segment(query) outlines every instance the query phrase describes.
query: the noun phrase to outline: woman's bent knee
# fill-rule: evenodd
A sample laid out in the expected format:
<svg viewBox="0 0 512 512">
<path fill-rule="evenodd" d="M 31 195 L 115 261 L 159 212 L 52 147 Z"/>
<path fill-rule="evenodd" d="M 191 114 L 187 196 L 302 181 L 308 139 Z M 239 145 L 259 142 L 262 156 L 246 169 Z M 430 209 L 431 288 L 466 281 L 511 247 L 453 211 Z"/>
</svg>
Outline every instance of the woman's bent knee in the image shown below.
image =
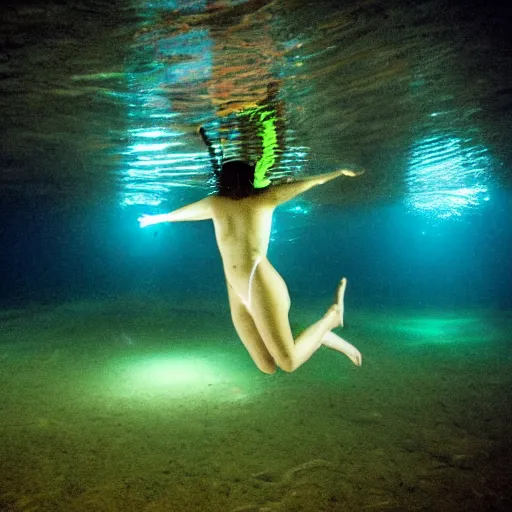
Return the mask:
<svg viewBox="0 0 512 512">
<path fill-rule="evenodd" d="M 261 364 L 261 363 L 257 365 L 260 371 L 261 371 L 266 374 L 272 374 L 276 373 L 276 364 L 272 362 L 273 363 L 267 363 Z"/>
<path fill-rule="evenodd" d="M 298 364 L 295 357 L 291 356 L 285 356 L 278 359 L 276 359 L 276 361 L 277 365 L 284 371 L 289 373 L 294 371 L 298 368 Z"/>
</svg>

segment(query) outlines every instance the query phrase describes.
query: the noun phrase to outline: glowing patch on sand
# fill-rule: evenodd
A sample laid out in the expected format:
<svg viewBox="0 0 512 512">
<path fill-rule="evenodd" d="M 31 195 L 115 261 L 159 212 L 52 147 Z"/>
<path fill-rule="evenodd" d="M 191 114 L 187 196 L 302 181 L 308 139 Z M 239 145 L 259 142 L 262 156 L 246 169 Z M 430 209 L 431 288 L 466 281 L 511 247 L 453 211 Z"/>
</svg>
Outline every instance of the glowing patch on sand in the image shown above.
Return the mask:
<svg viewBox="0 0 512 512">
<path fill-rule="evenodd" d="M 196 386 L 203 387 L 220 381 L 219 369 L 202 360 L 189 357 L 167 356 L 161 356 L 142 360 L 135 363 L 130 368 L 133 383 L 146 388 L 165 387 L 169 388 L 187 386 Z"/>
<path fill-rule="evenodd" d="M 249 400 L 253 395 L 263 392 L 260 384 L 253 379 L 254 375 L 252 367 L 248 373 L 241 367 L 238 357 L 226 357 L 226 353 L 219 355 L 217 351 L 202 348 L 191 353 L 163 353 L 129 358 L 115 362 L 108 373 L 108 380 L 105 384 L 110 390 L 110 398 L 142 402 L 146 407 L 159 407 L 163 401 L 169 406 L 169 399 L 192 407 L 203 406 L 205 401 L 223 403 Z"/>
<path fill-rule="evenodd" d="M 457 317 L 418 316 L 413 318 L 405 318 L 395 323 L 394 329 L 405 335 L 406 341 L 413 345 L 430 344 L 461 344 L 472 342 L 482 341 L 482 332 L 481 327 L 483 319 L 475 316 Z"/>
</svg>

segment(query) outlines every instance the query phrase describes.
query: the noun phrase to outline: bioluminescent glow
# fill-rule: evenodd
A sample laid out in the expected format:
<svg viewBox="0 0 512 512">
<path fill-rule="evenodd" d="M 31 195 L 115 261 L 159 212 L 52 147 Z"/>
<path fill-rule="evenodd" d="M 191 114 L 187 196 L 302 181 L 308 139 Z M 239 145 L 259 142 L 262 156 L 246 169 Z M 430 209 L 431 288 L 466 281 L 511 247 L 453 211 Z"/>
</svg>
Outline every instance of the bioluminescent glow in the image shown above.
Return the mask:
<svg viewBox="0 0 512 512">
<path fill-rule="evenodd" d="M 193 398 L 194 402 L 204 400 L 222 402 L 228 402 L 244 400 L 262 391 L 261 387 L 253 378 L 252 366 L 246 373 L 240 371 L 240 361 L 235 358 L 231 359 L 225 355 L 220 356 L 215 352 L 205 349 L 194 353 L 156 354 L 136 357 L 114 362 L 109 374 L 114 376 L 106 385 L 111 391 L 113 397 L 136 399 L 141 397 L 147 405 L 161 403 L 162 398 L 184 399 Z"/>
<path fill-rule="evenodd" d="M 173 388 L 185 386 L 203 386 L 219 382 L 222 380 L 218 370 L 202 360 L 191 357 L 181 357 L 157 356 L 157 357 L 146 359 L 137 363 L 131 368 L 132 378 L 139 385 L 148 388 Z"/>
<path fill-rule="evenodd" d="M 425 138 L 417 142 L 413 147 L 410 153 L 407 181 L 408 189 L 408 204 L 412 210 L 421 211 L 435 218 L 446 218 L 460 215 L 467 210 L 489 200 L 490 160 L 487 149 L 481 145 L 477 144 L 470 138 L 464 138 L 440 134 Z"/>
<path fill-rule="evenodd" d="M 454 317 L 448 316 L 416 316 L 418 317 L 404 318 L 394 324 L 390 329 L 400 332 L 403 337 L 404 342 L 415 345 L 442 344 L 446 345 L 451 344 L 461 344 L 481 341 L 483 319 L 479 317 L 475 316 Z"/>
</svg>

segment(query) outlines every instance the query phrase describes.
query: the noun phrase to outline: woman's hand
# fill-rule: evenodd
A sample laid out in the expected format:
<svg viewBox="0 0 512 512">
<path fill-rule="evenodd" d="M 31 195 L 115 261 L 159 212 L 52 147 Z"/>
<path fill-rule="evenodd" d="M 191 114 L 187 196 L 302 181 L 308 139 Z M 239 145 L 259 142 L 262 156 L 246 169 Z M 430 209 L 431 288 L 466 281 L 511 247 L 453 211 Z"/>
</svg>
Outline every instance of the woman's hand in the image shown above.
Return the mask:
<svg viewBox="0 0 512 512">
<path fill-rule="evenodd" d="M 363 174 L 365 170 L 355 171 L 347 169 L 343 169 L 339 171 L 342 175 L 350 177 L 356 177 Z"/>
<path fill-rule="evenodd" d="M 165 222 L 169 220 L 168 214 L 150 215 L 146 215 L 146 214 L 138 218 L 139 223 L 141 228 L 148 227 L 146 226 L 157 224 L 163 222 Z"/>
<path fill-rule="evenodd" d="M 337 178 L 341 176 L 355 177 L 363 173 L 365 171 L 355 171 L 348 169 L 342 169 L 316 176 L 309 178 L 316 180 L 317 184 L 324 184 L 333 179 Z"/>
</svg>

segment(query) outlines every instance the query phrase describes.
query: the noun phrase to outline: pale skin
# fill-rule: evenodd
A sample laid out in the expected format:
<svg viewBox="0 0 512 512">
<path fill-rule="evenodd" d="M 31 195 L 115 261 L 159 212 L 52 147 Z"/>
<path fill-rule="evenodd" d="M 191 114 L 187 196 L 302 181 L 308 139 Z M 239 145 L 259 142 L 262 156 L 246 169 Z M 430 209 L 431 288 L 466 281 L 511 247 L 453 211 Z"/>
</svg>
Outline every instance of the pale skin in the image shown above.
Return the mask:
<svg viewBox="0 0 512 512">
<path fill-rule="evenodd" d="M 338 287 L 336 300 L 322 317 L 294 339 L 288 319 L 290 300 L 286 283 L 266 257 L 270 238 L 272 218 L 275 208 L 312 188 L 342 176 L 354 177 L 359 173 L 344 169 L 300 180 L 273 185 L 260 194 L 238 199 L 221 196 L 210 196 L 166 214 L 153 216 L 144 216 L 139 219 L 141 227 L 161 222 L 213 220 L 216 238 L 223 264 L 227 285 L 232 319 L 237 332 L 257 367 L 264 373 L 274 373 L 277 366 L 288 372 L 292 372 L 306 362 L 319 347 L 323 345 L 345 354 L 359 367 L 363 357 L 355 347 L 330 331 L 343 324 L 343 298 L 347 279 L 342 279 Z"/>
</svg>

